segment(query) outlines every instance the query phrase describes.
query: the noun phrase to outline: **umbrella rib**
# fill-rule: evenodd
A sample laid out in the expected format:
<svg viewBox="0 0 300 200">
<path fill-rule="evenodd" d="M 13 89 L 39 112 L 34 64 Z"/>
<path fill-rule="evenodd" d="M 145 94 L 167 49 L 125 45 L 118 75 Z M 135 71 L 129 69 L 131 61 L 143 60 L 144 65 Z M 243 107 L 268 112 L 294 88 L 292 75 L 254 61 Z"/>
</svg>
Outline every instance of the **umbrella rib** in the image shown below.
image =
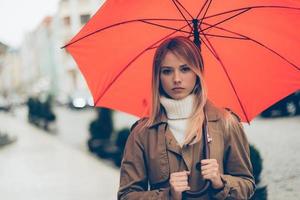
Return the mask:
<svg viewBox="0 0 300 200">
<path fill-rule="evenodd" d="M 174 31 L 162 38 L 155 42 L 145 49 L 130 61 L 116 76 L 106 88 L 98 98 L 95 102 L 95 105 L 97 105 L 100 100 L 105 94 L 113 84 L 127 68 L 136 60 L 143 54 L 147 51 L 151 49 L 152 47 L 156 45 L 160 42 L 164 40 L 179 31 L 177 30 Z M 189 25 L 187 24 L 185 25 L 179 29 L 179 30 L 183 29 Z"/>
<path fill-rule="evenodd" d="M 184 15 L 178 6 L 175 2 L 175 1 L 180 5 L 181 5 L 186 12 L 190 15 L 191 19 L 193 19 L 193 18 L 190 14 L 181 4 L 179 4 L 181 3 L 176 0 L 172 0 L 173 3 L 184 19 L 191 29 L 192 31 L 193 29 L 189 22 Z"/>
<path fill-rule="evenodd" d="M 103 31 L 107 29 L 112 28 L 116 26 L 119 26 L 124 24 L 136 22 L 151 21 L 186 21 L 182 19 L 160 19 L 154 18 L 150 18 L 148 19 L 140 19 L 130 20 L 113 24 L 102 28 L 95 31 L 79 38 L 74 41 L 71 42 L 67 44 L 60 48 L 62 49 L 67 47 L 75 43 L 92 35 Z"/>
<path fill-rule="evenodd" d="M 200 39 L 205 45 L 214 56 L 216 56 L 212 49 L 206 44 L 205 40 L 203 40 L 200 36 Z M 193 36 L 193 34 L 190 34 L 188 37 L 190 40 Z M 201 50 L 201 49 L 200 48 L 200 50 Z"/>
<path fill-rule="evenodd" d="M 246 9 L 234 15 L 219 22 L 215 24 L 211 25 L 210 26 L 206 28 L 201 30 L 202 29 L 199 29 L 203 32 L 216 26 L 227 21 L 240 15 L 250 10 L 251 9 Z M 202 23 L 205 23 L 203 21 L 202 19 Z"/>
<path fill-rule="evenodd" d="M 151 18 L 147 19 L 138 19 L 138 20 L 153 21 L 187 21 L 184 19 L 165 19 L 167 18 L 164 19 L 160 18 L 162 19 L 158 18 Z"/>
<path fill-rule="evenodd" d="M 283 56 L 274 50 L 262 43 L 254 39 L 242 34 L 228 30 L 224 28 L 220 27 L 218 27 L 216 26 L 215 28 L 231 33 L 242 37 L 246 39 L 244 40 L 248 40 L 253 42 L 265 48 L 281 58 L 282 59 L 284 60 L 295 68 L 300 71 L 300 67 L 293 63 Z M 210 24 L 204 23 L 208 25 Z"/>
<path fill-rule="evenodd" d="M 226 36 L 224 35 L 211 34 L 205 33 L 200 33 L 201 35 L 210 36 L 223 38 L 234 39 L 245 40 L 249 40 L 247 38 L 241 37 Z"/>
<path fill-rule="evenodd" d="M 204 41 L 206 40 L 201 39 L 202 41 L 208 49 L 213 55 L 214 57 L 218 57 L 218 55 L 216 55 L 216 51 L 215 53 L 212 48 Z"/>
<path fill-rule="evenodd" d="M 211 43 L 209 39 L 204 35 L 204 37 L 207 41 L 212 50 L 213 50 L 214 54 L 213 54 L 217 60 L 221 65 L 226 75 L 233 90 L 235 94 L 235 95 L 237 98 L 241 108 L 245 116 L 248 123 L 250 122 L 250 121 L 247 115 L 244 107 L 238 94 L 237 93 L 236 88 L 235 88 L 231 79 L 227 70 L 226 69 L 225 65 L 224 64 L 220 58 L 218 54 Z"/>
<path fill-rule="evenodd" d="M 206 0 L 205 4 L 203 5 L 196 18 L 197 19 L 198 19 L 203 10 L 208 2 L 210 3 L 208 5 L 203 16 L 203 19 L 205 17 L 212 2 L 212 0 Z"/>
<path fill-rule="evenodd" d="M 193 18 L 193 17 L 189 12 L 181 3 L 179 0 L 175 0 L 184 10 L 191 18 L 192 20 Z"/>
<path fill-rule="evenodd" d="M 191 33 L 188 31 L 181 30 L 171 27 L 167 26 L 154 23 L 145 21 L 143 20 L 141 20 L 141 22 L 145 22 L 144 23 L 156 26 L 163 28 L 169 29 L 172 30 L 176 30 L 180 32 L 187 33 Z"/>
<path fill-rule="evenodd" d="M 222 15 L 230 13 L 239 11 L 247 9 L 246 10 L 256 9 L 265 8 L 275 8 L 290 9 L 300 10 L 300 8 L 295 7 L 281 6 L 248 6 L 250 7 L 245 7 L 231 10 L 227 11 L 212 15 L 208 16 L 207 16 L 201 19 L 204 20 L 210 18 L 216 17 Z"/>
<path fill-rule="evenodd" d="M 232 10 L 220 13 L 206 17 L 202 18 L 201 20 L 203 23 L 203 20 L 214 17 L 222 15 L 239 11 L 242 11 L 238 13 L 215 24 L 210 27 L 207 28 L 202 30 L 203 31 L 213 28 L 215 26 L 225 22 L 238 16 L 248 11 L 253 9 L 266 8 L 274 8 L 289 9 L 293 9 L 300 10 L 300 8 L 291 7 L 283 6 L 248 6 L 250 7 L 246 7 Z"/>
</svg>

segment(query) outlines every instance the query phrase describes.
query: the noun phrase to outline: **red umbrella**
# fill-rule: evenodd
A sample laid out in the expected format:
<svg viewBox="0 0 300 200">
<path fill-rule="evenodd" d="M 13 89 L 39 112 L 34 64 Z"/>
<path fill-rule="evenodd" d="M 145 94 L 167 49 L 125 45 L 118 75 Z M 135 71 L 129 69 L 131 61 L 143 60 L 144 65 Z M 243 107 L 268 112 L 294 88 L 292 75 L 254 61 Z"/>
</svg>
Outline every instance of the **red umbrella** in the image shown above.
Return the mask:
<svg viewBox="0 0 300 200">
<path fill-rule="evenodd" d="M 292 0 L 287 1 L 265 0 L 242 0 L 220 1 L 156 0 L 152 1 L 146 0 L 107 0 L 99 10 L 74 38 L 65 46 L 75 59 L 93 95 L 95 105 L 106 107 L 126 112 L 141 117 L 149 115 L 151 103 L 151 71 L 153 55 L 157 46 L 166 38 L 181 35 L 188 37 L 192 40 L 202 49 L 205 65 L 205 77 L 208 87 L 208 97 L 219 106 L 231 108 L 245 121 L 249 121 L 272 104 L 300 88 L 300 56 L 298 52 L 300 41 L 300 1 Z"/>
</svg>

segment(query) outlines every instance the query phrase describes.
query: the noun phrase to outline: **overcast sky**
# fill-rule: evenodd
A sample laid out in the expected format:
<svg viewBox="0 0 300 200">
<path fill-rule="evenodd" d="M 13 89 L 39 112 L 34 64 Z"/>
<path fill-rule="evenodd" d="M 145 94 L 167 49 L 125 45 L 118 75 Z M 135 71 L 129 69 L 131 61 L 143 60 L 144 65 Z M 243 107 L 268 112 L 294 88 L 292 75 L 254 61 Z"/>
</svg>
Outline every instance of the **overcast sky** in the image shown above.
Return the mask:
<svg viewBox="0 0 300 200">
<path fill-rule="evenodd" d="M 57 10 L 59 0 L 0 0 L 0 41 L 17 48 L 20 44 L 25 33 L 34 29 L 42 20 L 46 16 L 55 14 Z"/>
</svg>

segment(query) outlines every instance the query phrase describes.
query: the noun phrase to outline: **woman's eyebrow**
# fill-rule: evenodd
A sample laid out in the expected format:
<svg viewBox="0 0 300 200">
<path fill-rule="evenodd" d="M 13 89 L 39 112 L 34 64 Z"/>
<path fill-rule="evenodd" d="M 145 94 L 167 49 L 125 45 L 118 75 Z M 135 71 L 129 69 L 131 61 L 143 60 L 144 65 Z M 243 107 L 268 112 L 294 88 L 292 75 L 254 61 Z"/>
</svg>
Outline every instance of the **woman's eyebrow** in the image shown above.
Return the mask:
<svg viewBox="0 0 300 200">
<path fill-rule="evenodd" d="M 186 64 L 182 64 L 184 65 L 180 65 L 180 67 L 187 67 L 189 65 Z"/>
<path fill-rule="evenodd" d="M 174 67 L 168 66 L 161 66 L 161 68 L 172 68 Z"/>
<path fill-rule="evenodd" d="M 180 68 L 189 66 L 187 64 L 183 64 L 179 66 Z M 175 67 L 169 66 L 161 66 L 161 68 L 173 68 Z"/>
</svg>

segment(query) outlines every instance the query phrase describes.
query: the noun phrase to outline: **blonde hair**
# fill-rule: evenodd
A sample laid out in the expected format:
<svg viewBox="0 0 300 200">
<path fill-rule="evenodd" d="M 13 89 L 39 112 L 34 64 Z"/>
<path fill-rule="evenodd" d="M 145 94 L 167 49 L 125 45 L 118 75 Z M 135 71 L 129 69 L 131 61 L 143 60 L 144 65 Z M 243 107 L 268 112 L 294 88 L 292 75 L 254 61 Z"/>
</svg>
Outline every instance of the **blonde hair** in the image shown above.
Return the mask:
<svg viewBox="0 0 300 200">
<path fill-rule="evenodd" d="M 185 140 L 184 144 L 193 144 L 201 140 L 202 134 L 202 126 L 204 118 L 204 113 L 203 109 L 207 99 L 207 91 L 205 83 L 203 79 L 203 72 L 204 68 L 203 61 L 200 50 L 194 43 L 187 38 L 182 36 L 175 36 L 177 37 L 170 38 L 161 43 L 157 49 L 155 53 L 153 61 L 152 80 L 152 109 L 149 118 L 145 124 L 145 126 L 150 126 L 165 112 L 163 107 L 160 103 L 160 97 L 164 92 L 161 85 L 160 80 L 160 71 L 161 63 L 168 51 L 176 55 L 185 60 L 193 72 L 196 74 L 197 78 L 195 86 L 192 92 L 196 96 L 194 104 L 194 111 L 191 117 L 188 122 L 188 127 L 185 134 Z"/>
</svg>

